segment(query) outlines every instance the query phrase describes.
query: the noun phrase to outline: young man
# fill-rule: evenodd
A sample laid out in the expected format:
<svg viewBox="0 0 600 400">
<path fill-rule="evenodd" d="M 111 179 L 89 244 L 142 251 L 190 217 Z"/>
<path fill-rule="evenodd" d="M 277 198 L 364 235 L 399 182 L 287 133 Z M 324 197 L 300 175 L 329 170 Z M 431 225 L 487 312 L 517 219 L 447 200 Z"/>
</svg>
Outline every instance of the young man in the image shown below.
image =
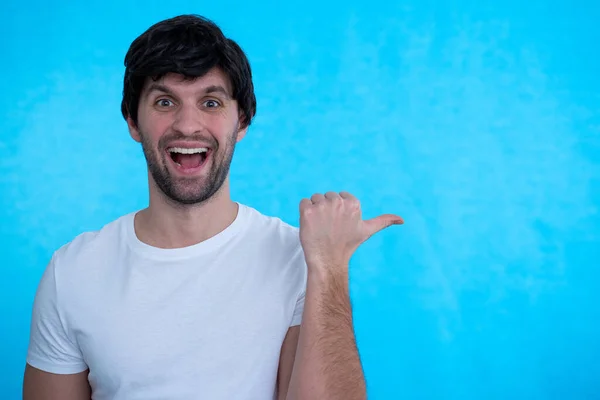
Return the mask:
<svg viewBox="0 0 600 400">
<path fill-rule="evenodd" d="M 300 229 L 230 199 L 229 169 L 236 143 L 244 137 L 255 113 L 256 105 L 250 67 L 244 52 L 213 23 L 199 16 L 182 16 L 159 22 L 135 40 L 126 55 L 122 111 L 133 139 L 141 144 L 148 166 L 149 207 L 122 217 L 95 232 L 85 232 L 55 252 L 44 273 L 35 298 L 23 394 L 25 400 L 138 399 L 365 399 L 365 382 L 354 338 L 348 283 L 348 263 L 355 249 L 370 236 L 389 225 L 402 223 L 402 218 L 388 214 L 363 222 L 358 200 L 348 193 L 317 194 L 300 202 Z"/>
</svg>

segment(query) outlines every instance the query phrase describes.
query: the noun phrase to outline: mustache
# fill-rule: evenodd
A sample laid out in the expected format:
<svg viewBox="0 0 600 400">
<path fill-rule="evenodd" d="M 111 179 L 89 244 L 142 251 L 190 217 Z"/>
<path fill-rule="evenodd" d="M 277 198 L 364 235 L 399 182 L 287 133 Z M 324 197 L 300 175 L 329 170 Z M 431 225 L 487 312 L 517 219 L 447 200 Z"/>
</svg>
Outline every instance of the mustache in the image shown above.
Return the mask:
<svg viewBox="0 0 600 400">
<path fill-rule="evenodd" d="M 160 138 L 158 143 L 158 147 L 162 149 L 166 148 L 170 142 L 177 141 L 181 141 L 198 142 L 207 145 L 213 150 L 218 150 L 218 142 L 213 138 L 200 135 L 186 135 L 179 133 L 173 133 L 171 134 L 167 134 Z"/>
</svg>

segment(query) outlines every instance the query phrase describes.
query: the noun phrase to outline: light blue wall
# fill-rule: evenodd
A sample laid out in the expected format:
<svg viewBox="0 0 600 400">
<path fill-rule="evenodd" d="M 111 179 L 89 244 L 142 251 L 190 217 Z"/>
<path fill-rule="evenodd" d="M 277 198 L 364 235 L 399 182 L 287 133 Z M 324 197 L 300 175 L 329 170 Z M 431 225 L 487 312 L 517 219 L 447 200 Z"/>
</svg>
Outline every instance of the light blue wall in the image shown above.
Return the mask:
<svg viewBox="0 0 600 400">
<path fill-rule="evenodd" d="M 239 145 L 232 169 L 234 198 L 296 225 L 298 200 L 317 191 L 350 190 L 362 200 L 366 217 L 389 211 L 403 215 L 407 225 L 390 229 L 369 240 L 356 254 L 350 276 L 357 334 L 372 399 L 600 399 L 600 218 L 597 210 L 600 204 L 600 7 L 597 2 L 506 1 L 482 3 L 460 2 L 389 1 L 378 4 L 362 1 L 275 3 L 261 2 L 97 2 L 68 4 L 26 1 L 3 6 L 0 28 L 1 79 L 0 104 L 0 336 L 0 399 L 19 399 L 31 308 L 35 287 L 52 252 L 84 230 L 96 229 L 120 215 L 146 205 L 145 163 L 139 146 L 130 139 L 119 113 L 123 57 L 131 41 L 153 22 L 182 13 L 197 12 L 213 19 L 247 51 L 254 70 L 259 112 L 247 138 Z"/>
</svg>

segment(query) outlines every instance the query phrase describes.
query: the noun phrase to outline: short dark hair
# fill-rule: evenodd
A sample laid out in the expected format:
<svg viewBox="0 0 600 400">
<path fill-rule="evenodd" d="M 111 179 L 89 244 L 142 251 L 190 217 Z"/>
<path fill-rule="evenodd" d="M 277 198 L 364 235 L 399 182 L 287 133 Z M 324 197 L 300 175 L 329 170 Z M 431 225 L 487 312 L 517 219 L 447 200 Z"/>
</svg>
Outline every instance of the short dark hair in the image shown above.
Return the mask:
<svg viewBox="0 0 600 400">
<path fill-rule="evenodd" d="M 138 120 L 138 107 L 142 90 L 147 79 L 158 80 L 168 73 L 182 74 L 187 80 L 201 77 L 214 67 L 218 67 L 229 78 L 233 91 L 232 96 L 237 101 L 242 121 L 244 127 L 249 126 L 256 112 L 256 101 L 250 65 L 246 55 L 237 43 L 225 37 L 221 29 L 212 21 L 199 15 L 180 15 L 154 24 L 133 41 L 125 57 L 125 71 L 121 111 L 124 118 L 130 117 L 137 126 Z"/>
</svg>

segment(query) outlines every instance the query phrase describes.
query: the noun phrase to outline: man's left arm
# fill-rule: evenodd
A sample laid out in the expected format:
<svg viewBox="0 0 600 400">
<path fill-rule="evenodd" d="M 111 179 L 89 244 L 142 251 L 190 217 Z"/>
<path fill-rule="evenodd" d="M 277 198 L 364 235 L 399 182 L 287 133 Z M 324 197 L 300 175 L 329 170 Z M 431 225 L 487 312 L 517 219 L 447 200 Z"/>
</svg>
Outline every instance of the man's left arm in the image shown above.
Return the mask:
<svg viewBox="0 0 600 400">
<path fill-rule="evenodd" d="M 280 368 L 280 379 L 283 383 L 277 400 L 340 399 L 349 400 L 366 398 L 366 385 L 354 334 L 352 313 L 349 293 L 348 268 L 350 258 L 359 245 L 377 232 L 391 225 L 403 223 L 403 219 L 390 213 L 365 221 L 361 218 L 360 204 L 356 198 L 347 192 L 336 193 L 330 191 L 324 195 L 317 194 L 300 202 L 300 236 L 308 269 L 307 284 L 302 322 L 299 332 L 295 330 L 287 336 L 282 348 Z"/>
<path fill-rule="evenodd" d="M 366 399 L 366 383 L 355 339 L 347 276 L 340 274 L 320 274 L 309 272 L 303 319 L 298 341 L 298 345 L 290 385 L 285 400 L 328 399 L 361 400 Z"/>
</svg>

